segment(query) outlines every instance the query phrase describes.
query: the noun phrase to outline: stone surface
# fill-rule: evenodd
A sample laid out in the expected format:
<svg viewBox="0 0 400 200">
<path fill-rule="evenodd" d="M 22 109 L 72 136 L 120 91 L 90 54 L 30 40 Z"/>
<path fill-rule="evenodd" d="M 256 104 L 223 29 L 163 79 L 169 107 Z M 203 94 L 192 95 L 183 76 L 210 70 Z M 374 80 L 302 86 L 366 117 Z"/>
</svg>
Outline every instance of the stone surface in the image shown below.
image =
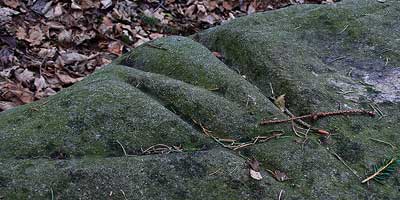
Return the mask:
<svg viewBox="0 0 400 200">
<path fill-rule="evenodd" d="M 183 37 L 167 37 L 142 45 L 89 77 L 52 97 L 0 113 L 0 199 L 41 199 L 45 198 L 64 199 L 198 199 L 277 199 L 280 193 L 286 199 L 398 199 L 400 195 L 400 175 L 396 173 L 382 184 L 361 184 L 361 180 L 367 176 L 372 165 L 384 159 L 399 156 L 400 151 L 370 138 L 389 142 L 395 146 L 399 146 L 400 76 L 400 4 L 396 1 L 379 2 L 370 0 L 357 0 L 328 5 L 300 5 L 241 18 L 187 38 Z M 311 121 L 312 126 L 329 131 L 332 135 L 327 138 L 310 131 L 306 140 L 296 137 L 289 124 L 259 125 L 261 119 L 284 119 L 285 115 L 270 101 L 272 87 L 275 95 L 286 94 L 287 108 L 297 115 L 341 109 L 371 109 L 370 105 L 379 106 L 385 117 L 351 116 L 340 116 Z M 271 136 L 274 131 L 283 131 L 285 136 L 234 151 L 226 149 L 203 133 L 202 127 L 209 129 L 215 137 L 248 141 L 257 136 Z M 178 153 L 143 155 L 143 150 L 157 144 L 182 147 L 183 152 Z M 250 178 L 245 159 L 253 157 L 260 161 L 263 179 L 259 182 Z M 267 170 L 284 172 L 290 179 L 279 183 Z M 213 56 L 212 51 L 219 51 L 223 56 L 223 62 Z M 358 177 L 338 159 L 336 154 L 357 173 Z M 126 157 L 121 145 L 130 156 Z"/>
</svg>

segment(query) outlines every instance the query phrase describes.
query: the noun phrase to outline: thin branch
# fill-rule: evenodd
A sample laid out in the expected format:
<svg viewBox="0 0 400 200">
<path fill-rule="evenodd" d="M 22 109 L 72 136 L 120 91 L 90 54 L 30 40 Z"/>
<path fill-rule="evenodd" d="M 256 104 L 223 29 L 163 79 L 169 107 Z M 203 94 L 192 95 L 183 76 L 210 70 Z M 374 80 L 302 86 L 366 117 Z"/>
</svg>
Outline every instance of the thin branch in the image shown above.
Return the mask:
<svg viewBox="0 0 400 200">
<path fill-rule="evenodd" d="M 386 144 L 392 147 L 393 150 L 397 149 L 395 148 L 397 147 L 392 144 L 388 142 L 378 139 L 372 138 L 368 138 L 371 140 L 385 144 Z"/>
<path fill-rule="evenodd" d="M 116 140 L 116 141 L 121 147 L 123 151 L 125 156 L 128 157 L 128 155 L 124 147 L 119 141 L 120 140 Z"/>
<path fill-rule="evenodd" d="M 274 120 L 263 120 L 259 123 L 262 125 L 291 122 L 290 121 L 302 119 L 306 119 L 311 118 L 309 119 L 317 120 L 321 118 L 330 116 L 347 115 L 368 115 L 372 117 L 375 116 L 375 113 L 370 111 L 364 110 L 341 110 L 343 111 L 325 112 L 319 112 L 301 116 L 289 118 L 290 119 Z"/>
<path fill-rule="evenodd" d="M 334 152 L 331 152 L 334 156 L 342 162 L 353 174 L 359 178 L 362 178 L 356 173 L 358 172 L 353 169 L 348 165 L 346 163 L 339 155 Z"/>
<path fill-rule="evenodd" d="M 376 172 L 362 181 L 361 183 L 364 183 L 372 179 L 378 175 L 390 165 L 395 161 L 395 159 L 391 159 L 389 163 L 388 163 L 384 166 L 382 167 Z"/>
</svg>

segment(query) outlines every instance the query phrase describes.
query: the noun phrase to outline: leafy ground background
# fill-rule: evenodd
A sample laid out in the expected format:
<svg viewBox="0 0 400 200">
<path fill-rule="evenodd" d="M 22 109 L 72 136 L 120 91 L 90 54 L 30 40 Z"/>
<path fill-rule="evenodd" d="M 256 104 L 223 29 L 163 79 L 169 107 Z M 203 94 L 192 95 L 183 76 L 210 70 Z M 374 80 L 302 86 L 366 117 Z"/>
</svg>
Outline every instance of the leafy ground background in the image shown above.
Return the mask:
<svg viewBox="0 0 400 200">
<path fill-rule="evenodd" d="M 270 0 L 256 1 L 242 0 L 228 1 L 218 0 L 212 1 L 190 0 L 149 0 L 145 1 L 109 0 L 74 0 L 70 1 L 30 0 L 26 1 L 16 0 L 2 0 L 0 4 L 0 112 L 8 109 L 53 95 L 62 89 L 69 86 L 107 64 L 120 55 L 148 41 L 168 35 L 189 35 L 241 16 L 263 11 L 277 9 L 295 4 L 312 3 L 331 3 L 334 1 L 310 0 Z"/>
</svg>

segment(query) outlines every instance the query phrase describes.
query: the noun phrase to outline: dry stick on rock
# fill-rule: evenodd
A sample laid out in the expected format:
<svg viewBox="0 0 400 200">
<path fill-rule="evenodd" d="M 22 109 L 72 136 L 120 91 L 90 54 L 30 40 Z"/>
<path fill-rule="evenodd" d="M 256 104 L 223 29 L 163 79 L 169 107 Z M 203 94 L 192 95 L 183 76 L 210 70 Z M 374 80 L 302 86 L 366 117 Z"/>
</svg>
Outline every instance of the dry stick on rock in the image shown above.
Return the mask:
<svg viewBox="0 0 400 200">
<path fill-rule="evenodd" d="M 290 119 L 274 120 L 262 120 L 260 124 L 263 125 L 273 124 L 280 123 L 284 123 L 289 122 L 295 120 L 304 119 L 308 119 L 317 120 L 321 118 L 330 116 L 349 115 L 368 115 L 372 117 L 375 116 L 375 113 L 370 111 L 364 110 L 340 110 L 342 111 L 324 112 L 319 112 L 301 116 L 289 118 Z"/>
<path fill-rule="evenodd" d="M 352 168 L 348 165 L 347 164 L 338 154 L 332 151 L 331 153 L 345 165 L 354 175 L 361 179 L 361 178 L 357 173 L 357 171 Z"/>
<path fill-rule="evenodd" d="M 124 147 L 119 141 L 120 140 L 116 140 L 116 141 L 121 147 L 125 156 L 127 157 L 128 155 Z"/>
<path fill-rule="evenodd" d="M 373 138 L 368 138 L 371 140 L 385 144 L 390 146 L 390 148 L 391 146 L 394 151 L 397 147 L 390 143 L 382 140 Z"/>
</svg>

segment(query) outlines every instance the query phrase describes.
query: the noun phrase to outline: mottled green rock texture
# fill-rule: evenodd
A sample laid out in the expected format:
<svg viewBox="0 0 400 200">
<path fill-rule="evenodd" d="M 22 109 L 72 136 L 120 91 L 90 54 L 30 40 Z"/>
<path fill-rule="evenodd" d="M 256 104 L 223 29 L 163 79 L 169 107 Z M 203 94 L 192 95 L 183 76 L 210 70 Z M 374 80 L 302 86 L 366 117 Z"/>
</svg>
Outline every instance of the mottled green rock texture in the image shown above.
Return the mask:
<svg viewBox="0 0 400 200">
<path fill-rule="evenodd" d="M 400 199 L 400 176 L 397 172 L 380 184 L 374 181 L 362 185 L 361 180 L 369 175 L 372 165 L 393 157 L 400 159 L 399 115 L 400 107 L 400 2 L 387 0 L 383 3 L 373 0 L 347 0 L 336 4 L 316 5 L 299 5 L 240 18 L 189 37 L 167 37 L 142 45 L 80 82 L 49 98 L 0 113 L 0 199 L 278 199 L 279 195 L 284 199 Z M 286 108 L 296 115 L 327 111 L 380 108 L 384 116 L 371 117 L 363 115 L 329 117 L 306 122 L 317 128 L 331 132 L 329 138 L 309 130 L 306 138 L 297 137 L 288 123 L 260 126 L 261 119 L 287 119 L 271 100 L 272 94 L 277 95 L 286 94 Z M 270 136 L 277 131 L 284 132 L 283 136 L 235 150 L 227 149 L 205 134 L 203 127 L 216 138 L 228 138 L 246 142 L 257 136 Z M 181 148 L 182 152 L 146 155 L 143 150 L 158 144 Z M 246 161 L 249 157 L 259 160 L 262 180 L 251 179 Z M 277 170 L 284 173 L 291 179 L 281 182 L 270 175 Z M 212 51 L 221 52 L 221 60 L 212 55 Z"/>
</svg>

